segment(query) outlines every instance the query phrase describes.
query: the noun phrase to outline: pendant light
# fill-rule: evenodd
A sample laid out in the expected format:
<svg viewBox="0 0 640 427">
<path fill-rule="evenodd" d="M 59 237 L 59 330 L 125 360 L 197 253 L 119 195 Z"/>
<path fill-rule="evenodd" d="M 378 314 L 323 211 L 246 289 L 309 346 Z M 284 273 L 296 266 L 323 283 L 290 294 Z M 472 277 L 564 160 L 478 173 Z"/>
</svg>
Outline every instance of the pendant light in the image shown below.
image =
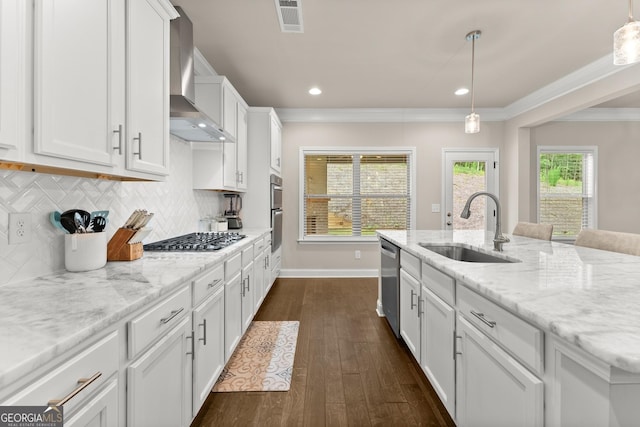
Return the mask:
<svg viewBox="0 0 640 427">
<path fill-rule="evenodd" d="M 631 64 L 640 61 L 640 22 L 635 20 L 632 13 L 632 0 L 629 0 L 628 13 L 628 22 L 617 30 L 614 32 L 614 48 L 613 57 L 614 65 L 622 65 Z"/>
<path fill-rule="evenodd" d="M 478 133 L 480 129 L 480 119 L 479 115 L 475 113 L 474 108 L 474 72 L 475 50 L 475 41 L 481 36 L 481 31 L 477 30 L 471 32 L 466 35 L 466 41 L 472 41 L 471 75 L 471 113 L 465 117 L 465 133 Z"/>
</svg>

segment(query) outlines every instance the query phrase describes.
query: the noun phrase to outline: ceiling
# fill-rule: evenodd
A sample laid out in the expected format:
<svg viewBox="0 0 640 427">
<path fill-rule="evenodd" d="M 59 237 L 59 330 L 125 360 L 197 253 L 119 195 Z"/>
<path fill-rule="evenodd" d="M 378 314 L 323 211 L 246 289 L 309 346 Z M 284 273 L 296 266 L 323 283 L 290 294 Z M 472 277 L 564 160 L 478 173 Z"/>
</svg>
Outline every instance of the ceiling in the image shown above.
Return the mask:
<svg viewBox="0 0 640 427">
<path fill-rule="evenodd" d="M 613 32 L 626 21 L 628 2 L 619 0 L 301 0 L 304 33 L 281 33 L 274 0 L 172 0 L 173 5 L 182 7 L 194 24 L 194 44 L 218 73 L 227 77 L 249 105 L 282 108 L 461 108 L 470 106 L 470 95 L 454 96 L 453 91 L 462 86 L 469 87 L 471 78 L 471 43 L 464 38 L 469 31 L 481 29 L 482 35 L 475 45 L 475 104 L 477 108 L 501 108 L 554 81 L 611 53 Z M 318 97 L 306 93 L 311 86 L 319 86 L 324 91 Z"/>
</svg>

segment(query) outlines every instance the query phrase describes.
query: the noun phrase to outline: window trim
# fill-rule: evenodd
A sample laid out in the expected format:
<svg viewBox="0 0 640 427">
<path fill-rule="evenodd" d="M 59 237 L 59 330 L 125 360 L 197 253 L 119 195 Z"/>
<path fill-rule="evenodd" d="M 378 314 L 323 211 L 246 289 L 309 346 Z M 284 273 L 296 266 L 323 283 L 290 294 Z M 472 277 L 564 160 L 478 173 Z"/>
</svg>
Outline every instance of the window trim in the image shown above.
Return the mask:
<svg viewBox="0 0 640 427">
<path fill-rule="evenodd" d="M 409 203 L 410 229 L 415 229 L 416 217 L 416 147 L 380 147 L 370 146 L 360 147 L 354 146 L 348 147 L 326 146 L 299 147 L 299 175 L 298 234 L 298 243 L 304 244 L 311 243 L 315 244 L 320 243 L 348 243 L 377 242 L 377 236 L 304 236 L 305 210 L 305 155 L 329 155 L 364 154 L 401 154 L 408 155 L 410 184 Z"/>
<path fill-rule="evenodd" d="M 588 228 L 597 229 L 598 225 L 597 217 L 598 205 L 598 146 L 573 146 L 569 145 L 555 146 L 550 146 L 538 145 L 536 153 L 536 221 L 540 222 L 540 157 L 541 153 L 578 154 L 589 154 L 593 156 L 593 214 Z M 556 237 L 552 236 L 552 241 L 567 242 L 574 242 L 577 237 Z"/>
</svg>

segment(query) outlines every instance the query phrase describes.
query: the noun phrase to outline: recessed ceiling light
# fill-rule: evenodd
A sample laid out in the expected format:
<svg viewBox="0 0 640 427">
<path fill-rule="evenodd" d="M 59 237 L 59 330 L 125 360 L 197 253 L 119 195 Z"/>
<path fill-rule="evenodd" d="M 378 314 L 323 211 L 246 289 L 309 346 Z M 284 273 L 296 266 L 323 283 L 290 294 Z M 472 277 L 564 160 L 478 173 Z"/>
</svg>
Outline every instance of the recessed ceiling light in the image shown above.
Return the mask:
<svg viewBox="0 0 640 427">
<path fill-rule="evenodd" d="M 309 89 L 308 93 L 312 95 L 320 95 L 322 92 L 322 90 L 316 87 L 312 87 L 314 88 Z"/>
<path fill-rule="evenodd" d="M 459 96 L 468 94 L 470 89 L 462 87 L 464 88 L 460 88 L 455 91 L 454 94 Z"/>
<path fill-rule="evenodd" d="M 205 128 L 207 125 L 204 123 L 200 123 L 197 125 L 201 128 Z"/>
</svg>

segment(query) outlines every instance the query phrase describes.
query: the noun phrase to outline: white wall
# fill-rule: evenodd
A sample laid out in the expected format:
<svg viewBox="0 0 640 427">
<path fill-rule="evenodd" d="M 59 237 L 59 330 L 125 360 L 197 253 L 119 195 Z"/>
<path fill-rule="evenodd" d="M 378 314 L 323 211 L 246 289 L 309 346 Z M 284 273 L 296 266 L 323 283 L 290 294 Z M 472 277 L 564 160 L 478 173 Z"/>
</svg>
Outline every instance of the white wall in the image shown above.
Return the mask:
<svg viewBox="0 0 640 427">
<path fill-rule="evenodd" d="M 558 146 L 574 146 L 581 145 L 598 147 L 597 180 L 597 216 L 599 229 L 636 233 L 640 233 L 640 224 L 637 219 L 640 202 L 640 169 L 637 162 L 640 157 L 640 123 L 636 122 L 551 122 L 531 129 L 531 185 L 530 190 L 533 212 L 537 209 L 536 198 L 536 166 L 537 147 L 545 145 Z"/>
<path fill-rule="evenodd" d="M 62 211 L 73 208 L 79 208 L 90 211 L 97 210 L 110 210 L 107 232 L 109 238 L 121 226 L 133 210 L 139 208 L 154 212 L 155 216 L 149 224 L 155 230 L 144 242 L 149 242 L 191 232 L 197 231 L 199 217 L 218 214 L 222 206 L 219 193 L 191 189 L 191 150 L 189 144 L 173 137 L 170 144 L 170 175 L 165 182 L 122 182 L 16 171 L 0 170 L 0 273 L 0 285 L 32 278 L 64 269 L 64 241 L 63 232 L 54 228 L 49 221 L 49 213 L 54 210 Z M 31 212 L 33 224 L 32 230 L 33 234 L 30 242 L 16 245 L 8 245 L 8 216 L 10 212 Z"/>
<path fill-rule="evenodd" d="M 301 123 L 285 122 L 283 128 L 283 169 L 284 191 L 283 275 L 351 275 L 376 274 L 379 267 L 379 251 L 377 243 L 339 244 L 317 243 L 298 243 L 299 189 L 299 147 L 315 146 L 336 147 L 380 146 L 385 147 L 416 147 L 417 229 L 441 229 L 441 213 L 431 213 L 431 203 L 441 203 L 442 177 L 442 149 L 464 147 L 502 147 L 503 123 L 495 122 L 484 122 L 480 133 L 472 135 L 464 134 L 463 122 L 441 123 Z M 359 261 L 355 259 L 355 250 L 360 250 L 362 257 Z"/>
</svg>

